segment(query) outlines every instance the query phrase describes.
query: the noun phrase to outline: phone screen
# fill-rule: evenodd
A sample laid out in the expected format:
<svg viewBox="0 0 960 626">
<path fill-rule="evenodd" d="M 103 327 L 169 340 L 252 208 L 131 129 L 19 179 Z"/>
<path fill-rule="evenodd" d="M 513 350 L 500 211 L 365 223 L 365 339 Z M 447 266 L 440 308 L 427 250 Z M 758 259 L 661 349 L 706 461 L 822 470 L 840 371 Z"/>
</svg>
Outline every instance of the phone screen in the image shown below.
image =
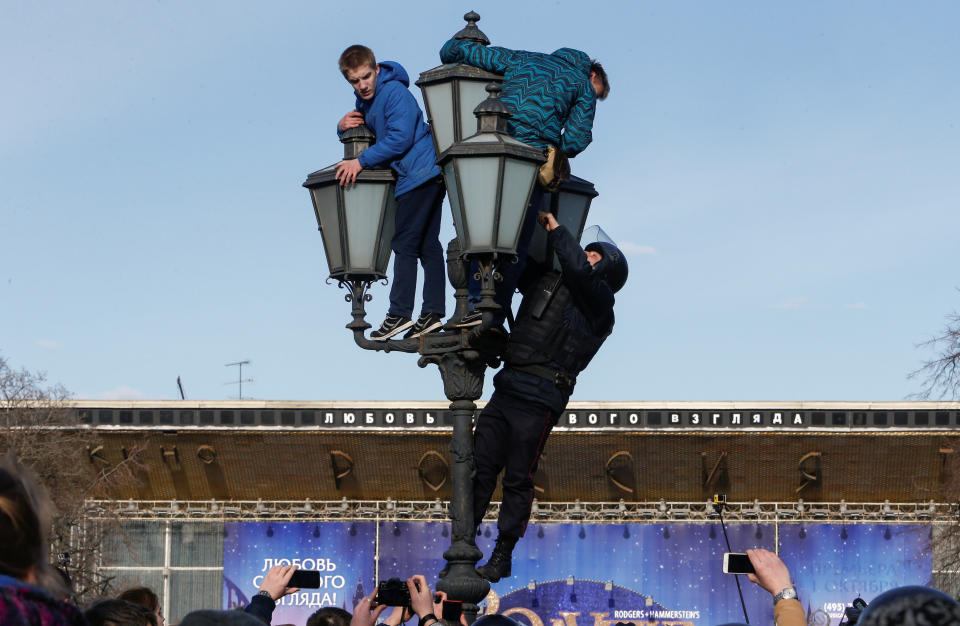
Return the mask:
<svg viewBox="0 0 960 626">
<path fill-rule="evenodd" d="M 733 574 L 756 574 L 751 562 L 746 554 L 738 553 L 724 553 L 724 573 Z"/>
<path fill-rule="evenodd" d="M 316 570 L 296 570 L 287 584 L 287 587 L 292 588 L 320 588 L 320 573 Z"/>
<path fill-rule="evenodd" d="M 455 623 L 459 623 L 462 610 L 462 601 L 457 601 L 448 599 L 443 602 L 442 609 L 442 620 L 449 621 Z"/>
</svg>

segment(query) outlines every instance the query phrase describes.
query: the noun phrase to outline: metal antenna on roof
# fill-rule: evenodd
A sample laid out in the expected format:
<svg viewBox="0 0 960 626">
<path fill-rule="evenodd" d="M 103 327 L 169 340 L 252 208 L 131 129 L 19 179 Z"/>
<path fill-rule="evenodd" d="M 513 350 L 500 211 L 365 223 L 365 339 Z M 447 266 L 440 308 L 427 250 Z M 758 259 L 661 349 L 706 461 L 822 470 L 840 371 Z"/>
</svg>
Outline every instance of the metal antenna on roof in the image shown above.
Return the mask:
<svg viewBox="0 0 960 626">
<path fill-rule="evenodd" d="M 250 365 L 251 361 L 247 360 L 225 364 L 226 367 L 237 366 L 238 368 L 238 377 L 237 381 L 232 381 L 223 384 L 229 385 L 238 384 L 238 399 L 242 399 L 242 386 L 244 382 L 253 382 L 253 378 L 243 379 L 242 376 L 242 369 L 244 365 Z"/>
<path fill-rule="evenodd" d="M 183 387 L 181 382 L 181 378 L 178 374 L 177 380 L 177 384 L 181 398 L 183 401 L 185 398 Z"/>
</svg>

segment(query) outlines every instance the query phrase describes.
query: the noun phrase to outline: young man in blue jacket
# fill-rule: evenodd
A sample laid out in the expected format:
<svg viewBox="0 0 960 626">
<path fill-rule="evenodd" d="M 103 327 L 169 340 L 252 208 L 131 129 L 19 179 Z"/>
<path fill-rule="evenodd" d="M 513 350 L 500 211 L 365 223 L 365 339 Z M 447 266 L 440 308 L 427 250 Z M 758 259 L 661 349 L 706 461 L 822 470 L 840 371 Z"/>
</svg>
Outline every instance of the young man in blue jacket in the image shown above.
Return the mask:
<svg viewBox="0 0 960 626">
<path fill-rule="evenodd" d="M 380 328 L 371 333 L 371 339 L 384 341 L 406 330 L 405 338 L 415 337 L 440 329 L 445 312 L 445 265 L 439 235 L 442 202 L 445 191 L 428 126 L 416 101 L 410 92 L 408 75 L 400 64 L 388 61 L 377 63 L 371 49 L 355 44 L 344 51 L 339 60 L 339 68 L 356 93 L 356 107 L 338 122 L 338 133 L 365 123 L 376 136 L 376 142 L 357 158 L 341 161 L 337 166 L 336 179 L 343 185 L 351 185 L 363 168 L 390 166 L 396 174 L 396 228 L 391 244 L 394 255 L 394 273 L 387 316 Z M 412 319 L 416 286 L 418 259 L 423 267 L 424 277 L 422 313 L 415 323 Z"/>
<path fill-rule="evenodd" d="M 561 48 L 550 54 L 487 46 L 468 40 L 451 39 L 441 49 L 440 56 L 442 63 L 462 63 L 503 75 L 501 99 L 513 115 L 508 121 L 508 130 L 513 137 L 528 144 L 546 150 L 550 145 L 571 159 L 582 151 L 592 142 L 592 129 L 597 100 L 605 100 L 611 88 L 602 65 L 580 50 Z M 518 243 L 518 263 L 501 268 L 503 279 L 497 286 L 496 300 L 507 312 L 510 308 L 513 294 L 526 261 L 526 253 L 533 231 L 538 211 L 543 205 L 544 188 L 538 184 L 535 188 Z M 472 300 L 478 299 L 478 289 L 472 285 Z M 478 315 L 467 318 L 464 323 L 477 322 Z"/>
</svg>

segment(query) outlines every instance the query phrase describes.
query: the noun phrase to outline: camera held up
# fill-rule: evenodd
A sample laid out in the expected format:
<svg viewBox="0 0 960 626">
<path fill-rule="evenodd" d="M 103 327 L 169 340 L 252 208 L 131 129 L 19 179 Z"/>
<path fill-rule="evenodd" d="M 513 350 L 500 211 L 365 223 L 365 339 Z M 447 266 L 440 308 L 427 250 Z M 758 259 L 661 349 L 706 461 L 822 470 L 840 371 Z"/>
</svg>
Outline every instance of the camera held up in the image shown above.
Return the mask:
<svg viewBox="0 0 960 626">
<path fill-rule="evenodd" d="M 374 602 L 378 605 L 397 606 L 410 607 L 410 595 L 406 582 L 398 578 L 391 578 L 387 580 L 379 582 Z"/>
</svg>

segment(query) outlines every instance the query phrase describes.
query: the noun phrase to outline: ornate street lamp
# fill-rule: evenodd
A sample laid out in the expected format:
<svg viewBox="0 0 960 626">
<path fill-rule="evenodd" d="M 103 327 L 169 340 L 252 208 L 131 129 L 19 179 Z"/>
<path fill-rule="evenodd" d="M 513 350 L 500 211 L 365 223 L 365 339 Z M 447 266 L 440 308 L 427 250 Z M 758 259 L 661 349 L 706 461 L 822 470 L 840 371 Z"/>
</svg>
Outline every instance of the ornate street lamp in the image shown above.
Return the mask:
<svg viewBox="0 0 960 626">
<path fill-rule="evenodd" d="M 440 370 L 454 423 L 451 451 L 453 457 L 452 494 L 448 509 L 451 520 L 451 546 L 443 553 L 450 569 L 437 586 L 452 599 L 463 600 L 463 611 L 469 621 L 475 619 L 479 603 L 489 591 L 489 585 L 474 569 L 482 555 L 476 546 L 473 521 L 472 475 L 474 470 L 472 424 L 487 365 L 496 368 L 506 335 L 490 331 L 498 305 L 494 301 L 495 262 L 516 253 L 516 244 L 539 164 L 544 160 L 543 153 L 510 137 L 506 132 L 507 108 L 498 100 L 499 84 L 486 87 L 491 97 L 473 107 L 479 120 L 473 125 L 477 132 L 443 151 L 439 161 L 446 175 L 458 236 L 449 243 L 447 251 L 448 277 L 455 290 L 456 310 L 451 320 L 459 320 L 468 310 L 468 268 L 470 260 L 477 260 L 481 277 L 481 325 L 463 330 L 450 322 L 440 331 L 410 339 L 370 340 L 364 335 L 371 326 L 366 320 L 365 303 L 372 299 L 368 291 L 373 283 L 384 278 L 395 217 L 391 174 L 387 171 L 363 170 L 355 186 L 342 188 L 335 182 L 333 166 L 311 174 L 304 184 L 310 191 L 330 266 L 330 277 L 349 290 L 346 300 L 352 303 L 353 321 L 347 325 L 359 347 L 369 350 L 420 353 L 419 367 L 436 364 Z M 370 137 L 358 132 L 359 141 L 352 134 L 345 143 L 345 158 L 354 158 L 370 143 Z"/>
<path fill-rule="evenodd" d="M 464 64 L 445 64 L 422 73 L 416 83 L 422 90 L 432 133 L 436 154 L 440 154 L 464 138 L 474 133 L 477 127 L 474 112 L 475 107 L 487 98 L 485 86 L 492 82 L 502 82 L 502 76 Z M 468 25 L 455 35 L 454 39 L 474 41 L 483 45 L 489 45 L 490 41 L 476 25 L 481 16 L 471 11 L 463 16 Z"/>
<path fill-rule="evenodd" d="M 478 120 L 478 132 L 451 147 L 439 156 L 438 162 L 442 168 L 462 253 L 469 256 L 493 254 L 500 255 L 515 255 L 520 231 L 534 185 L 538 169 L 545 159 L 543 152 L 511 137 L 507 131 L 507 120 L 511 113 L 499 98 L 500 84 L 492 83 L 485 88 L 491 96 L 474 109 Z"/>
<path fill-rule="evenodd" d="M 395 177 L 391 169 L 365 169 L 360 172 L 354 184 L 342 187 L 335 178 L 336 168 L 332 165 L 309 175 L 303 186 L 309 189 L 326 253 L 331 279 L 342 281 L 356 280 L 370 282 L 386 278 L 386 269 L 391 251 L 390 243 L 395 229 Z M 372 144 L 375 137 L 365 124 L 342 132 L 341 139 L 344 145 L 344 159 L 355 158 Z"/>
<path fill-rule="evenodd" d="M 550 210 L 555 216 L 558 222 L 566 227 L 578 242 L 582 235 L 592 200 L 599 195 L 592 182 L 575 176 L 571 176 L 569 181 L 562 184 L 557 193 L 550 195 Z M 536 228 L 528 249 L 528 255 L 541 264 L 546 265 L 549 257 L 555 269 L 560 270 L 559 262 L 550 248 L 545 230 Z"/>
</svg>

